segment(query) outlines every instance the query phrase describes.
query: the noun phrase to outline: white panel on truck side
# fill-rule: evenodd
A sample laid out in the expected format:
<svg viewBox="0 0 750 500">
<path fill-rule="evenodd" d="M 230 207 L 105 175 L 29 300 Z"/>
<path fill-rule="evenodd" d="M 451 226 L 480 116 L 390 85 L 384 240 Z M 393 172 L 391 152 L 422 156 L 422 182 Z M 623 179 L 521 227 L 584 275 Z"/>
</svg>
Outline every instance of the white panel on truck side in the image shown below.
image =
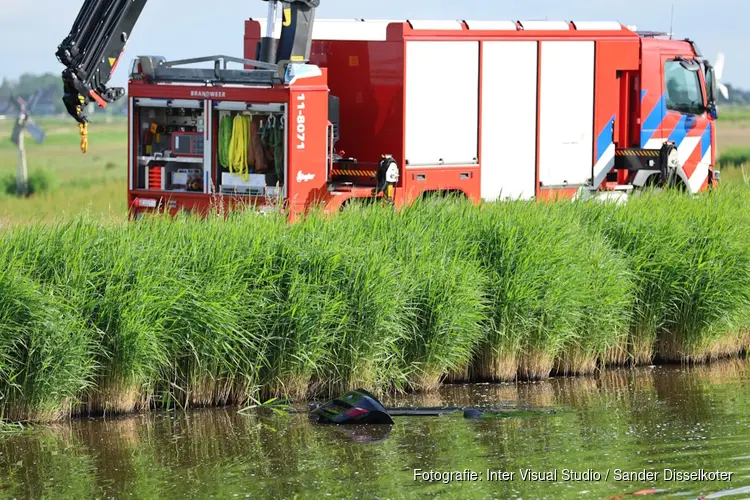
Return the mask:
<svg viewBox="0 0 750 500">
<path fill-rule="evenodd" d="M 406 160 L 409 166 L 461 165 L 476 164 L 478 155 L 478 103 L 479 81 L 479 41 L 407 41 L 406 46 L 405 105 L 405 140 Z"/>
<path fill-rule="evenodd" d="M 540 143 L 540 181 L 543 186 L 581 185 L 591 178 L 593 155 L 594 85 L 595 49 L 593 41 L 544 41 L 541 48 L 541 92 L 539 100 L 540 112 L 539 137 Z"/>
<path fill-rule="evenodd" d="M 387 37 L 387 28 L 390 23 L 402 23 L 406 20 L 391 20 L 379 19 L 375 20 L 353 19 L 316 19 L 313 25 L 312 38 L 316 40 L 342 40 L 365 41 L 385 41 Z M 279 16 L 275 23 L 273 36 L 277 39 L 280 37 L 282 28 L 282 16 Z M 267 18 L 252 18 L 260 24 L 261 37 L 266 37 Z"/>
<path fill-rule="evenodd" d="M 482 64 L 481 195 L 484 200 L 493 201 L 497 199 L 530 199 L 535 195 L 536 175 L 537 89 L 537 41 L 494 41 L 482 43 Z"/>
</svg>

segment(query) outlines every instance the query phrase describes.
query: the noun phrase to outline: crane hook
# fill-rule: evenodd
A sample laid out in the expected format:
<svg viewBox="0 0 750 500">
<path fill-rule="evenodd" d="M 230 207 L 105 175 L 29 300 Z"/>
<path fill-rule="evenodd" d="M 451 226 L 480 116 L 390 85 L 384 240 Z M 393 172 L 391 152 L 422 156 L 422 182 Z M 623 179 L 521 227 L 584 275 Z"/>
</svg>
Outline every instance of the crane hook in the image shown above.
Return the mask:
<svg viewBox="0 0 750 500">
<path fill-rule="evenodd" d="M 82 153 L 87 153 L 88 149 L 88 122 L 79 123 L 79 132 L 81 137 L 80 148 Z"/>
</svg>

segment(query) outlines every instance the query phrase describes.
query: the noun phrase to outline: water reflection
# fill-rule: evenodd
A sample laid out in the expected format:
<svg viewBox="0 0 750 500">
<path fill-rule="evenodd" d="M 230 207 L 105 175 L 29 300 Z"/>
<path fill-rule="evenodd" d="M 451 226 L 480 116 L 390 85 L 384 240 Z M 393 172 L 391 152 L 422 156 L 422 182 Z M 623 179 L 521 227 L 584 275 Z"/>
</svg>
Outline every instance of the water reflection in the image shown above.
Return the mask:
<svg viewBox="0 0 750 500">
<path fill-rule="evenodd" d="M 373 443 L 384 440 L 390 435 L 393 425 L 351 425 L 341 426 L 329 425 L 330 440 L 341 440 L 345 442 L 365 444 L 366 443 Z"/>
<path fill-rule="evenodd" d="M 557 415 L 490 420 L 466 420 L 461 412 L 435 417 L 395 417 L 395 425 L 346 427 L 310 424 L 308 415 L 238 414 L 235 409 L 197 410 L 186 413 L 168 412 L 113 419 L 81 420 L 36 430 L 28 434 L 0 437 L 0 496 L 21 498 L 150 497 L 170 498 L 241 497 L 257 498 L 356 497 L 402 498 L 418 495 L 472 498 L 567 498 L 585 493 L 592 498 L 604 498 L 650 488 L 691 497 L 704 494 L 714 497 L 746 494 L 750 485 L 749 364 L 736 361 L 698 368 L 670 367 L 611 371 L 586 379 L 565 378 L 526 384 L 445 386 L 436 394 L 383 399 L 387 406 L 553 407 L 563 410 Z M 613 480 L 614 468 L 626 471 L 680 469 L 691 472 L 701 469 L 735 472 L 732 482 L 699 483 L 663 481 Z M 515 474 L 513 481 L 431 482 L 414 479 L 414 469 L 445 471 L 509 471 Z M 564 469 L 590 474 L 610 472 L 608 479 L 596 481 L 564 481 Z M 528 469 L 540 472 L 558 471 L 556 481 L 522 481 L 519 472 Z"/>
</svg>

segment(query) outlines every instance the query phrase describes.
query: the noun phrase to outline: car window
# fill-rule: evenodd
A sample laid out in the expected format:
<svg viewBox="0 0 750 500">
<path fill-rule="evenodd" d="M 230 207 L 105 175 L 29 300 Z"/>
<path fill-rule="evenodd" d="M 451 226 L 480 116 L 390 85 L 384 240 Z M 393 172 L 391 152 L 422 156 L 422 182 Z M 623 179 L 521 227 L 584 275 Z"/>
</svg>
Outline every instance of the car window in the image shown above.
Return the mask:
<svg viewBox="0 0 750 500">
<path fill-rule="evenodd" d="M 703 101 L 699 75 L 698 71 L 691 71 L 683 67 L 679 61 L 668 61 L 665 65 L 665 82 L 667 109 L 681 112 L 687 114 L 700 114 L 703 110 Z"/>
</svg>

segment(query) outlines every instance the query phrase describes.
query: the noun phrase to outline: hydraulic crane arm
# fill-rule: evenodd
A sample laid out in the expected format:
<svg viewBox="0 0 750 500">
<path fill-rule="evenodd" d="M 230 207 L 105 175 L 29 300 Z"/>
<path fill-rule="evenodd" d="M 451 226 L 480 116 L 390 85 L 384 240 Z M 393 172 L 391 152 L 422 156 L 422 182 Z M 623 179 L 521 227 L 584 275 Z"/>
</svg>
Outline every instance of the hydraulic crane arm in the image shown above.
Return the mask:
<svg viewBox="0 0 750 500">
<path fill-rule="evenodd" d="M 123 96 L 125 92 L 123 88 L 108 88 L 106 85 L 109 81 L 125 48 L 131 32 L 148 0 L 85 0 L 70 33 L 59 46 L 56 55 L 59 61 L 66 67 L 62 74 L 64 89 L 63 101 L 67 111 L 80 123 L 86 123 L 86 118 L 81 114 L 84 108 L 92 99 L 103 107 L 109 102 L 113 102 Z"/>
<path fill-rule="evenodd" d="M 82 125 L 88 121 L 83 114 L 84 107 L 93 100 L 102 108 L 125 95 L 125 89 L 107 87 L 127 44 L 131 33 L 148 0 L 85 0 L 71 31 L 58 48 L 56 56 L 65 67 L 62 76 L 64 87 L 63 101 L 68 113 Z M 314 13 L 321 0 L 288 0 L 281 2 L 283 11 L 282 31 L 277 50 L 274 45 L 272 28 L 264 41 L 266 49 L 264 62 L 278 62 L 282 60 L 309 60 Z M 263 0 L 269 2 L 269 24 L 273 29 L 277 0 Z"/>
</svg>

